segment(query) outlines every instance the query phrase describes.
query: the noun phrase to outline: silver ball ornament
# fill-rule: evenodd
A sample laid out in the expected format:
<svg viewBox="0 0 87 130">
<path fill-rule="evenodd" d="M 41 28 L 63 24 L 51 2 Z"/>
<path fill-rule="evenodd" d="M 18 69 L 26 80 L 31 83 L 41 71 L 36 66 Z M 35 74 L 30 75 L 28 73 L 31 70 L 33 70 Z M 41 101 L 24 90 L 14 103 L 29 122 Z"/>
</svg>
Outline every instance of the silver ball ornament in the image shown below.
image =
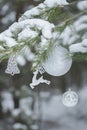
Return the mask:
<svg viewBox="0 0 87 130">
<path fill-rule="evenodd" d="M 53 50 L 50 54 L 47 59 L 43 64 L 43 67 L 48 74 L 55 76 L 59 76 L 63 75 L 68 72 L 72 64 L 72 59 L 69 55 L 69 53 L 67 49 L 59 45 L 60 46 L 55 46 Z"/>
<path fill-rule="evenodd" d="M 63 104 L 67 107 L 73 107 L 77 105 L 78 101 L 78 97 L 77 93 L 73 91 L 70 89 L 68 91 L 63 94 L 62 100 Z"/>
</svg>

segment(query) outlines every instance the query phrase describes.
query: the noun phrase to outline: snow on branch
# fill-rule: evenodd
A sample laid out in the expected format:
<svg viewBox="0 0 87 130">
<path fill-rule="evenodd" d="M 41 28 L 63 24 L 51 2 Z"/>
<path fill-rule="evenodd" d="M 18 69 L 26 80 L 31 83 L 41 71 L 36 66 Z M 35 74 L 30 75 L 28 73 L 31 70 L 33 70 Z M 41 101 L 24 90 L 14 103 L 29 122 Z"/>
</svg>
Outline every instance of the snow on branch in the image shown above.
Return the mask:
<svg viewBox="0 0 87 130">
<path fill-rule="evenodd" d="M 39 32 L 31 28 L 37 27 L 36 28 L 42 32 L 43 37 L 47 38 L 48 39 L 52 38 L 52 29 L 54 28 L 54 24 L 52 24 L 44 20 L 38 19 L 27 19 L 29 20 L 25 20 L 20 22 L 16 22 L 10 26 L 8 30 L 0 34 L 0 42 L 5 42 L 7 46 L 11 47 L 17 44 L 18 43 L 25 41 L 27 40 L 25 39 L 33 38 L 37 37 Z M 16 38 L 17 40 L 17 41 L 15 40 Z"/>
<path fill-rule="evenodd" d="M 71 53 L 87 53 L 87 39 L 84 39 L 83 41 L 79 43 L 73 44 L 69 47 Z"/>
<path fill-rule="evenodd" d="M 49 10 L 49 9 L 54 8 L 58 6 L 62 6 L 70 4 L 65 0 L 45 0 L 44 2 L 40 4 L 36 7 L 32 9 L 25 12 L 19 19 L 19 21 L 21 21 L 26 19 L 30 19 L 34 18 L 34 17 L 44 13 Z"/>
<path fill-rule="evenodd" d="M 56 45 L 65 48 L 68 52 L 68 56 L 72 59 L 74 53 L 78 53 L 80 52 L 83 56 L 83 53 L 87 53 L 87 10 L 81 12 L 69 18 L 67 18 L 63 21 L 61 21 L 61 28 L 58 21 L 58 26 L 53 23 L 49 22 L 48 19 L 47 20 L 49 10 L 54 9 L 56 8 L 54 7 L 63 7 L 64 5 L 68 5 L 68 2 L 65 0 L 45 0 L 44 2 L 40 4 L 36 7 L 30 10 L 25 12 L 19 19 L 18 22 L 13 23 L 8 29 L 0 34 L 0 61 L 4 59 L 8 58 L 13 55 L 15 55 L 17 52 L 17 56 L 22 49 L 26 46 L 28 46 L 31 51 L 33 47 L 35 51 L 35 56 L 33 62 L 34 72 L 35 70 L 34 75 L 32 81 L 31 85 L 30 83 L 31 88 L 33 88 L 37 85 L 41 83 L 45 83 L 50 84 L 50 81 L 44 79 L 42 75 L 38 80 L 37 78 L 38 72 L 38 68 L 42 66 L 44 61 L 48 58 L 49 58 L 49 54 L 51 54 L 52 50 Z M 71 20 L 75 20 L 76 21 L 72 23 L 72 25 L 66 23 L 73 21 Z M 61 15 L 61 12 L 59 16 L 55 16 L 60 18 L 62 14 Z M 11 74 L 13 74 L 13 69 L 15 68 L 10 68 L 12 69 Z M 43 17 L 41 17 L 42 15 L 43 13 Z M 80 18 L 77 17 L 80 16 Z M 60 60 L 60 59 L 61 58 L 57 59 Z M 68 59 L 67 57 L 66 61 Z M 64 14 L 63 17 L 65 16 Z M 56 29 L 57 26 L 57 31 Z M 63 54 L 64 56 L 64 51 Z M 62 66 L 62 61 L 61 64 Z"/>
</svg>

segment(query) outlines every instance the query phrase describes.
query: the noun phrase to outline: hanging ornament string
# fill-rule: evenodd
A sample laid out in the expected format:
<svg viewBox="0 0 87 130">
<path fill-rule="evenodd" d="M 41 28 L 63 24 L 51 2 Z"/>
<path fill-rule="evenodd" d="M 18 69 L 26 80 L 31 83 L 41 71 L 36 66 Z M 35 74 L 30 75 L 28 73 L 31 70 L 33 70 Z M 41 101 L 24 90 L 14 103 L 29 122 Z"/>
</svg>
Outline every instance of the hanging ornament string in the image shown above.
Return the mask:
<svg viewBox="0 0 87 130">
<path fill-rule="evenodd" d="M 77 93 L 73 91 L 70 89 L 64 93 L 62 99 L 62 103 L 63 101 L 64 106 L 69 107 L 73 107 L 77 105 L 78 101 L 78 97 Z"/>
<path fill-rule="evenodd" d="M 16 59 L 16 55 L 12 55 L 9 59 L 8 62 L 7 67 L 5 71 L 5 73 L 11 74 L 12 76 L 16 74 L 19 74 L 20 72 L 19 68 L 18 68 Z"/>
</svg>

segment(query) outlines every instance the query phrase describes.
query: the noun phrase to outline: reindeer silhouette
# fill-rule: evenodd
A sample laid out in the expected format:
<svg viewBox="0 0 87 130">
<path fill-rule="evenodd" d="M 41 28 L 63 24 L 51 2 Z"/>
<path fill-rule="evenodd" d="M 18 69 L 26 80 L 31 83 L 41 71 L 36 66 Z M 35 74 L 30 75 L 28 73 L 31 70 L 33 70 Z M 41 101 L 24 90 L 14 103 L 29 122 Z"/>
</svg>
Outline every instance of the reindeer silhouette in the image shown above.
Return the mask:
<svg viewBox="0 0 87 130">
<path fill-rule="evenodd" d="M 34 75 L 32 79 L 32 83 L 30 83 L 30 87 L 33 89 L 35 89 L 33 88 L 41 83 L 45 83 L 49 85 L 50 83 L 50 81 L 43 79 L 43 76 L 42 76 L 38 79 L 37 80 L 38 70 L 34 71 L 36 72 L 33 72 Z"/>
</svg>

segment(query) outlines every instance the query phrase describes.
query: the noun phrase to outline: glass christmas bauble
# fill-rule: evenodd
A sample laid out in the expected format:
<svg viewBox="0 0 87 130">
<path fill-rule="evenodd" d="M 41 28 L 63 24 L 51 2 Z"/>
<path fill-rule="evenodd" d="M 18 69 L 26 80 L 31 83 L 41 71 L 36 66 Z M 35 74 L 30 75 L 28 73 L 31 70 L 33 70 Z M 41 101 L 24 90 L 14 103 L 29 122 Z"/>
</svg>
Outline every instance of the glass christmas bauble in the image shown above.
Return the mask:
<svg viewBox="0 0 87 130">
<path fill-rule="evenodd" d="M 78 96 L 76 92 L 69 90 L 63 94 L 62 100 L 63 104 L 67 107 L 75 107 L 73 106 L 77 105 L 78 101 Z"/>
<path fill-rule="evenodd" d="M 59 76 L 63 75 L 68 72 L 72 64 L 72 59 L 69 55 L 69 53 L 67 49 L 61 46 L 55 46 L 53 50 L 50 54 L 45 62 L 43 63 L 43 67 L 48 74 L 55 76 Z"/>
</svg>

